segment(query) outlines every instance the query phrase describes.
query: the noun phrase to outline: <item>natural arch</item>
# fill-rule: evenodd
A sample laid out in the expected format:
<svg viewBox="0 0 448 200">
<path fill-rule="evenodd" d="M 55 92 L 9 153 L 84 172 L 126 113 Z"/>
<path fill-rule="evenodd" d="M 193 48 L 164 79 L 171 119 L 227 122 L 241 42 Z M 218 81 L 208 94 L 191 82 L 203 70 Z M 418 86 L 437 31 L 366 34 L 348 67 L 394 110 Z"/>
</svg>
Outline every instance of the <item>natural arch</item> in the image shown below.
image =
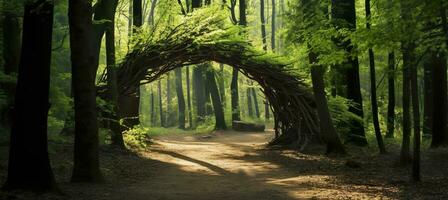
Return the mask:
<svg viewBox="0 0 448 200">
<path fill-rule="evenodd" d="M 158 32 L 154 31 L 146 37 L 150 39 L 142 40 L 136 44 L 132 51 L 124 58 L 118 69 L 118 88 L 120 95 L 132 95 L 136 85 L 149 83 L 156 80 L 162 75 L 179 67 L 213 61 L 234 67 L 247 77 L 257 82 L 270 103 L 275 118 L 275 132 L 280 136 L 273 140 L 270 144 L 286 144 L 296 141 L 305 142 L 316 136 L 316 120 L 313 106 L 313 98 L 308 88 L 292 70 L 290 65 L 280 57 L 256 50 L 251 44 L 244 39 L 243 31 L 239 28 L 227 23 L 227 16 L 220 14 L 212 16 L 201 12 L 210 12 L 210 9 L 202 9 L 187 17 L 177 26 Z"/>
</svg>

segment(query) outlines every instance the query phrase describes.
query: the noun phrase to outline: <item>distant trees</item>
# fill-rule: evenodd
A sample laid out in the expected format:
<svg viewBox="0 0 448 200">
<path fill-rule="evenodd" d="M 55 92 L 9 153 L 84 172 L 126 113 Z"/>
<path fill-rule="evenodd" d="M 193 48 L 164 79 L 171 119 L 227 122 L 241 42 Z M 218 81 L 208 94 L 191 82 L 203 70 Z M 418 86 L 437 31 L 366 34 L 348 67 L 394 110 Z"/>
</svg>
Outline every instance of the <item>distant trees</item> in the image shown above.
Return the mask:
<svg viewBox="0 0 448 200">
<path fill-rule="evenodd" d="M 11 127 L 8 175 L 5 185 L 5 189 L 50 190 L 56 189 L 55 181 L 49 160 L 47 142 L 47 123 L 48 111 L 50 107 L 49 100 L 50 74 L 52 39 L 53 17 L 54 1 L 27 1 L 25 4 L 23 24 L 22 48 L 18 69 L 17 91 L 15 97 L 15 102 Z M 7 33 L 6 38 L 15 41 L 6 41 L 8 48 L 13 51 L 6 53 L 11 56 L 9 61 L 7 61 L 9 72 L 16 72 L 15 66 L 16 62 L 17 39 L 18 35 L 14 36 L 7 34 L 18 34 L 15 29 L 18 23 L 14 17 L 7 16 L 7 28 L 13 28 L 13 30 L 6 30 Z"/>
</svg>

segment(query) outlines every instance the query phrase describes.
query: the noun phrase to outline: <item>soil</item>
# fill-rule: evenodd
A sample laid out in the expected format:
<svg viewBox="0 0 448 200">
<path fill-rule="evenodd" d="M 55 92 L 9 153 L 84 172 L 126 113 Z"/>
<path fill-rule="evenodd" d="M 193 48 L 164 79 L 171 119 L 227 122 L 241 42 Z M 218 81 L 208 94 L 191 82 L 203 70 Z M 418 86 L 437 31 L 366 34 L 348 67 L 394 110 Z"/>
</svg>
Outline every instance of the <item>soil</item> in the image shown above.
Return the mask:
<svg viewBox="0 0 448 200">
<path fill-rule="evenodd" d="M 266 142 L 270 140 L 273 134 L 272 132 L 253 133 L 227 132 L 215 132 L 208 135 L 168 135 L 156 137 L 147 149 L 138 151 L 124 151 L 105 146 L 101 146 L 101 163 L 106 182 L 98 184 L 74 184 L 68 182 L 72 164 L 72 144 L 55 143 L 50 150 L 53 168 L 62 194 L 34 194 L 19 192 L 0 192 L 0 199 L 32 199 L 141 200 L 276 200 L 303 199 L 448 199 L 448 153 L 447 149 L 428 150 L 423 153 L 422 168 L 422 183 L 409 182 L 410 166 L 397 166 L 398 154 L 391 153 L 381 156 L 364 148 L 348 147 L 351 155 L 343 157 L 329 157 L 322 155 L 323 147 L 310 148 L 304 153 L 299 153 L 295 150 L 291 150 L 266 147 Z M 6 170 L 6 158 L 2 156 L 0 160 L 0 181 L 4 181 Z M 7 148 L 3 145 L 0 149 L 1 155 L 5 155 Z M 398 152 L 398 149 L 392 149 L 391 152 Z"/>
</svg>

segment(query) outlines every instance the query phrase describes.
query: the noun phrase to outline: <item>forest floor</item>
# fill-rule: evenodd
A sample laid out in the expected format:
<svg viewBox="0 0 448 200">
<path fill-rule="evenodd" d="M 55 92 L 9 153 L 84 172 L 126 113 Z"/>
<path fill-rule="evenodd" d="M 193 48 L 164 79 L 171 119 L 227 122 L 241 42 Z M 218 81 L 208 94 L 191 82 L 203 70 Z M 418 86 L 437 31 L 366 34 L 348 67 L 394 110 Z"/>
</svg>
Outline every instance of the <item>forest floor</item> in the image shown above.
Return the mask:
<svg viewBox="0 0 448 200">
<path fill-rule="evenodd" d="M 145 150 L 135 151 L 124 151 L 105 146 L 101 146 L 101 163 L 106 182 L 99 184 L 77 184 L 69 183 L 72 163 L 72 145 L 65 143 L 52 143 L 50 150 L 52 164 L 62 195 L 48 194 L 35 195 L 18 192 L 11 193 L 1 192 L 0 199 L 40 199 L 151 200 L 271 200 L 308 199 L 448 199 L 448 149 L 424 151 L 422 163 L 423 182 L 415 184 L 409 181 L 409 167 L 400 167 L 394 161 L 398 160 L 398 153 L 391 153 L 380 156 L 368 148 L 349 147 L 350 155 L 345 157 L 329 157 L 322 155 L 323 147 L 318 147 L 307 150 L 306 155 L 292 150 L 266 148 L 265 143 L 271 139 L 273 132 L 257 133 L 243 133 L 227 131 L 201 135 L 171 135 L 157 136 Z M 5 180 L 7 147 L 0 144 L 0 182 Z M 391 152 L 399 152 L 393 147 L 389 147 Z"/>
</svg>

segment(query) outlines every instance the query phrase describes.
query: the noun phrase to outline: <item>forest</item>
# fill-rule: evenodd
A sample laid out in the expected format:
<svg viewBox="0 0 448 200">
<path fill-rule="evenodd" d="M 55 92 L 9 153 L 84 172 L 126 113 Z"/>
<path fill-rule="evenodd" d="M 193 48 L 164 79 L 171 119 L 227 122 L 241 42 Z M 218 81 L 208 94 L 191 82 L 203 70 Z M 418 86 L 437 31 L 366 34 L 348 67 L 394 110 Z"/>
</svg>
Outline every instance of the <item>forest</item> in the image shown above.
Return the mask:
<svg viewBox="0 0 448 200">
<path fill-rule="evenodd" d="M 448 1 L 444 0 L 0 0 L 0 199 L 109 199 L 217 200 L 226 199 L 263 200 L 324 199 L 448 199 L 448 17 Z"/>
</svg>

